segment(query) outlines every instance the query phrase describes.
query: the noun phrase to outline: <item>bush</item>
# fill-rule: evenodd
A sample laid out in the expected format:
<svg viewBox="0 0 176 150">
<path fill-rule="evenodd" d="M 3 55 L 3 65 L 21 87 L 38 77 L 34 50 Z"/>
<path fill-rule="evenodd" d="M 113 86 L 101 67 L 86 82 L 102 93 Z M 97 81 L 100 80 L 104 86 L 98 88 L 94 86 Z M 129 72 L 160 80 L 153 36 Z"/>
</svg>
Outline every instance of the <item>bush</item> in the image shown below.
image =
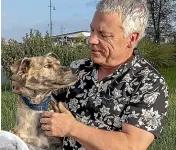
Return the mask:
<svg viewBox="0 0 176 150">
<path fill-rule="evenodd" d="M 89 49 L 87 45 L 78 45 L 74 47 L 66 46 L 57 46 L 55 47 L 53 52 L 58 55 L 59 58 L 63 66 L 64 65 L 68 65 L 73 61 L 75 60 L 89 57 L 89 53 L 90 53 Z"/>
<path fill-rule="evenodd" d="M 87 45 L 83 44 L 72 47 L 67 45 L 64 46 L 56 45 L 52 42 L 50 37 L 48 33 L 45 34 L 43 38 L 42 34 L 37 30 L 30 30 L 30 32 L 26 34 L 24 38 L 23 36 L 23 42 L 21 43 L 16 42 L 18 41 L 13 40 L 9 40 L 7 43 L 3 40 L 1 41 L 2 45 L 2 65 L 8 77 L 10 76 L 10 65 L 15 61 L 21 58 L 28 57 L 39 56 L 44 55 L 50 52 L 57 54 L 61 61 L 63 65 L 68 65 L 74 60 L 89 57 L 89 48 Z M 139 45 L 138 46 L 142 55 L 151 63 L 156 67 L 171 67 L 176 66 L 176 56 L 173 55 L 174 52 L 176 52 L 176 45 L 172 44 L 166 44 L 158 45 L 153 43 L 149 40 L 145 38 L 139 43 Z"/>
<path fill-rule="evenodd" d="M 172 67 L 176 67 L 176 56 L 173 55 L 176 50 L 176 45 L 172 44 L 162 44 L 160 45 L 152 43 L 150 40 L 144 38 L 139 44 L 138 46 L 140 50 L 141 56 L 142 54 L 145 58 L 146 59 L 157 68 Z"/>
<path fill-rule="evenodd" d="M 23 41 L 22 43 L 18 43 L 18 42 L 14 40 L 10 40 L 6 43 L 5 41 L 1 41 L 2 45 L 2 65 L 4 70 L 5 70 L 7 77 L 10 77 L 11 75 L 10 69 L 10 65 L 14 63 L 17 60 L 21 58 L 27 57 L 31 57 L 44 55 L 50 52 L 57 54 L 61 61 L 63 65 L 69 65 L 73 60 L 89 57 L 89 49 L 87 45 L 79 45 L 74 47 L 68 46 L 64 46 L 54 45 L 52 42 L 50 37 L 48 33 L 47 32 L 43 38 L 41 34 L 38 30 L 30 30 L 30 34 L 26 33 L 25 37 L 23 37 Z"/>
</svg>

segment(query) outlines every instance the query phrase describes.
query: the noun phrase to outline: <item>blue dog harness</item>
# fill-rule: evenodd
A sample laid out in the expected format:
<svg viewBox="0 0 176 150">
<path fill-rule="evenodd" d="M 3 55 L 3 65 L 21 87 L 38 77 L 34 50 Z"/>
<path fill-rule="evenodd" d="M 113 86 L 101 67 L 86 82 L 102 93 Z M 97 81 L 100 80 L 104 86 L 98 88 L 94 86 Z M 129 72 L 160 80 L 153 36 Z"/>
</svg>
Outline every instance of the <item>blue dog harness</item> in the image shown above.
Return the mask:
<svg viewBox="0 0 176 150">
<path fill-rule="evenodd" d="M 29 100 L 24 96 L 20 95 L 25 104 L 33 110 L 42 111 L 47 111 L 48 109 L 48 104 L 49 104 L 51 100 L 51 96 L 48 96 L 46 100 L 43 102 L 39 104 L 33 104 L 29 101 L 31 100 Z"/>
</svg>

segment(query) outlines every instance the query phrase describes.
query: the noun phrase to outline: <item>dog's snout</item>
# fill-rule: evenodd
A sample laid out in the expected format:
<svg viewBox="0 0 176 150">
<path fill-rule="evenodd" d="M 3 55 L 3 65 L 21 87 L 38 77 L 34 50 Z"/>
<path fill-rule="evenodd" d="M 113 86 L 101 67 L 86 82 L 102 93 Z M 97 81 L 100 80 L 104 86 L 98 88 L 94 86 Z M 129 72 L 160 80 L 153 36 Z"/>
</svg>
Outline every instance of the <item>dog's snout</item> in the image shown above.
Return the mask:
<svg viewBox="0 0 176 150">
<path fill-rule="evenodd" d="M 59 68 L 61 69 L 61 70 L 65 72 L 70 71 L 72 70 L 68 67 L 63 66 Z"/>
<path fill-rule="evenodd" d="M 68 67 L 61 67 L 62 71 L 66 73 L 67 72 L 72 72 L 72 74 L 76 74 L 77 73 L 77 69 Z"/>
</svg>

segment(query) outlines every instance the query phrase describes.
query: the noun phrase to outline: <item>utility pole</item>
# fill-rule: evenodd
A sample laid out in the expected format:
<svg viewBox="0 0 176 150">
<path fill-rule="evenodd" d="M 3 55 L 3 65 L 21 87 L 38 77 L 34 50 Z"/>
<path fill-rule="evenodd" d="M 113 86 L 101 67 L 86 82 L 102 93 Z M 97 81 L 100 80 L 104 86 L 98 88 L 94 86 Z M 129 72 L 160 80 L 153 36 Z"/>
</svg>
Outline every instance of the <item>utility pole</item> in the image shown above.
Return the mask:
<svg viewBox="0 0 176 150">
<path fill-rule="evenodd" d="M 49 23 L 50 29 L 50 37 L 52 37 L 52 24 L 53 26 L 52 19 L 52 7 L 54 11 L 55 10 L 56 10 L 54 6 L 52 6 L 51 0 L 50 1 L 50 6 L 49 4 L 50 10 L 50 25 Z"/>
</svg>

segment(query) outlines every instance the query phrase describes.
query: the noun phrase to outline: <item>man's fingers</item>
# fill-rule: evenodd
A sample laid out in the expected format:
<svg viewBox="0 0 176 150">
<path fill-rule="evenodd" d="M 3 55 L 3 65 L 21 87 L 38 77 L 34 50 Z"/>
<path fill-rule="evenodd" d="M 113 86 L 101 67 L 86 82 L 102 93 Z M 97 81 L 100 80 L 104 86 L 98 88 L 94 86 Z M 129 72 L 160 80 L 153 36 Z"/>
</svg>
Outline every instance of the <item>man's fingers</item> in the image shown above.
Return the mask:
<svg viewBox="0 0 176 150">
<path fill-rule="evenodd" d="M 61 112 L 62 113 L 68 113 L 69 112 L 65 107 L 62 102 L 58 102 L 60 103 L 58 105 Z"/>
<path fill-rule="evenodd" d="M 41 115 L 42 118 L 51 118 L 54 112 L 43 112 Z"/>
<path fill-rule="evenodd" d="M 51 124 L 51 119 L 49 118 L 41 118 L 40 121 L 40 123 L 45 124 Z"/>
<path fill-rule="evenodd" d="M 46 124 L 42 124 L 41 128 L 46 131 L 50 131 L 51 130 L 51 126 Z"/>
</svg>

